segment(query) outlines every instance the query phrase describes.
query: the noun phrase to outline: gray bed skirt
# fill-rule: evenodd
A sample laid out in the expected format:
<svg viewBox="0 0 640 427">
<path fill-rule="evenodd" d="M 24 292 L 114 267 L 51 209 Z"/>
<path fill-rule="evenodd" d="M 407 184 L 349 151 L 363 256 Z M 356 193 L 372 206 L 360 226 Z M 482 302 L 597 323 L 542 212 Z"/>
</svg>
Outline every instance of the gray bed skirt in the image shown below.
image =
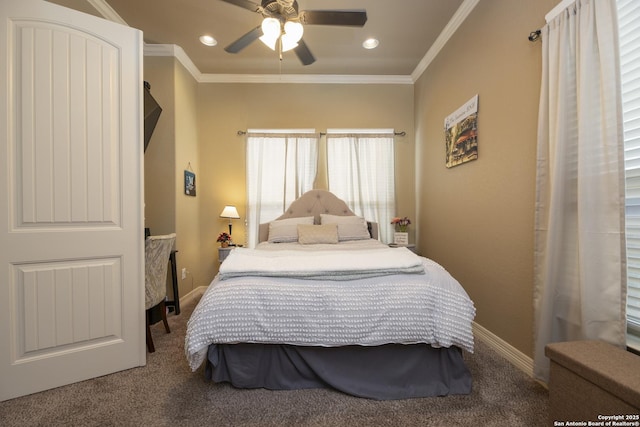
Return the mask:
<svg viewBox="0 0 640 427">
<path fill-rule="evenodd" d="M 471 375 L 464 362 L 460 348 L 433 348 L 425 344 L 406 345 L 390 344 L 374 347 L 353 346 L 337 347 L 306 347 L 286 345 L 240 344 L 210 345 L 205 371 L 206 378 L 218 382 L 228 382 L 238 388 L 263 388 L 275 390 L 288 390 L 312 388 L 332 388 L 354 396 L 382 400 L 388 400 L 470 393 L 472 382 Z"/>
</svg>

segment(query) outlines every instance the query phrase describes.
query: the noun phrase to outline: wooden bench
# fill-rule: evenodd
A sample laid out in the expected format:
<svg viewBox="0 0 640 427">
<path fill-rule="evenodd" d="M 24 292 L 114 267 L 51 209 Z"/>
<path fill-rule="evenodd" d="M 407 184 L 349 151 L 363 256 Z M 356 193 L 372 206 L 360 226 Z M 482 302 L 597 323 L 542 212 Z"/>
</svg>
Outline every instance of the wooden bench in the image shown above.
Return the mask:
<svg viewBox="0 0 640 427">
<path fill-rule="evenodd" d="M 549 415 L 552 426 L 555 421 L 563 423 L 567 421 L 606 421 L 603 416 L 622 416 L 617 421 L 640 421 L 637 417 L 640 412 L 640 357 L 629 352 L 601 341 L 576 341 L 555 343 L 545 346 L 545 355 L 551 359 L 549 389 L 550 408 Z"/>
</svg>

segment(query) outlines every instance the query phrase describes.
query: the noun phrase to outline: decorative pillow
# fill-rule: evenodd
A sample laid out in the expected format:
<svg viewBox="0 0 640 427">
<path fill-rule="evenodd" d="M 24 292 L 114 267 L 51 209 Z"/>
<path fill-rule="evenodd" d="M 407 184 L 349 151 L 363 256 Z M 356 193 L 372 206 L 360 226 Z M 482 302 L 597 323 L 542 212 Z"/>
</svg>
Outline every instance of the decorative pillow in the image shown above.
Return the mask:
<svg viewBox="0 0 640 427">
<path fill-rule="evenodd" d="M 320 214 L 321 220 L 321 224 L 337 224 L 339 241 L 356 240 L 362 240 L 371 238 L 366 221 L 362 218 L 358 216 L 342 216 L 326 214 Z"/>
<path fill-rule="evenodd" d="M 297 224 L 314 224 L 314 216 L 307 217 L 290 218 L 279 220 L 275 220 L 269 223 L 269 228 L 268 243 L 274 243 L 297 242 L 298 240 Z"/>
<path fill-rule="evenodd" d="M 301 244 L 336 244 L 339 242 L 338 235 L 338 224 L 333 224 L 317 225 L 297 224 L 298 236 L 298 242 Z"/>
</svg>

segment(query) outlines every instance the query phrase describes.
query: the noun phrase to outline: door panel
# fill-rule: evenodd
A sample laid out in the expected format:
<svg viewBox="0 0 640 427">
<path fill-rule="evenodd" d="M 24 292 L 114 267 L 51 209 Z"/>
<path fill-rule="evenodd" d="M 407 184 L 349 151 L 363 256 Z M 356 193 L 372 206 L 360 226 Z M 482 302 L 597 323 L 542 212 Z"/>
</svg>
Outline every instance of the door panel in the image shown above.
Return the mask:
<svg viewBox="0 0 640 427">
<path fill-rule="evenodd" d="M 120 129 L 118 114 L 120 80 L 116 72 L 120 67 L 117 48 L 103 40 L 78 33 L 69 33 L 67 27 L 37 22 L 23 21 L 15 24 L 14 67 L 16 79 L 16 100 L 22 107 L 15 116 L 16 130 L 24 137 L 14 141 L 13 150 L 19 162 L 14 173 L 17 228 L 59 225 L 119 225 L 120 200 L 119 139 Z M 83 108 L 87 103 L 99 106 L 89 109 Z M 78 57 L 86 60 L 82 62 L 73 59 Z"/>
<path fill-rule="evenodd" d="M 144 270 L 142 202 L 142 39 L 139 31 L 39 0 L 2 1 L 0 5 L 0 32 L 9 36 L 0 40 L 0 82 L 6 82 L 6 90 L 0 90 L 0 159 L 6 159 L 6 168 L 0 168 L 0 299 L 5 302 L 0 314 L 0 401 L 145 364 L 144 329 Z"/>
<path fill-rule="evenodd" d="M 20 339 L 13 344 L 16 351 L 15 359 L 18 364 L 35 357 L 40 358 L 59 352 L 62 347 L 66 350 L 76 349 L 110 341 L 122 341 L 123 333 L 118 301 L 123 297 L 120 283 L 121 259 L 111 259 L 84 261 L 65 261 L 19 265 L 14 265 L 14 293 L 16 297 L 14 305 L 17 309 L 16 330 L 23 332 L 14 336 Z"/>
</svg>

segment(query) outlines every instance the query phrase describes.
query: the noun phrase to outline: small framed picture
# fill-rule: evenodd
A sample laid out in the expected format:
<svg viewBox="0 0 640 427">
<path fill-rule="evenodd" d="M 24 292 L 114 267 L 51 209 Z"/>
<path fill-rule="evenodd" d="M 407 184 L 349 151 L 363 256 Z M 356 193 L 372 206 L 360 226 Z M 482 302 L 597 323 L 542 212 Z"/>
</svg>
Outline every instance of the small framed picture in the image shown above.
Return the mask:
<svg viewBox="0 0 640 427">
<path fill-rule="evenodd" d="M 184 173 L 184 189 L 185 195 L 192 196 L 196 196 L 196 178 L 195 173 L 191 172 L 192 171 L 185 170 Z"/>
<path fill-rule="evenodd" d="M 409 244 L 408 239 L 408 233 L 406 232 L 395 232 L 394 235 L 394 244 L 402 246 L 405 246 Z"/>
</svg>

